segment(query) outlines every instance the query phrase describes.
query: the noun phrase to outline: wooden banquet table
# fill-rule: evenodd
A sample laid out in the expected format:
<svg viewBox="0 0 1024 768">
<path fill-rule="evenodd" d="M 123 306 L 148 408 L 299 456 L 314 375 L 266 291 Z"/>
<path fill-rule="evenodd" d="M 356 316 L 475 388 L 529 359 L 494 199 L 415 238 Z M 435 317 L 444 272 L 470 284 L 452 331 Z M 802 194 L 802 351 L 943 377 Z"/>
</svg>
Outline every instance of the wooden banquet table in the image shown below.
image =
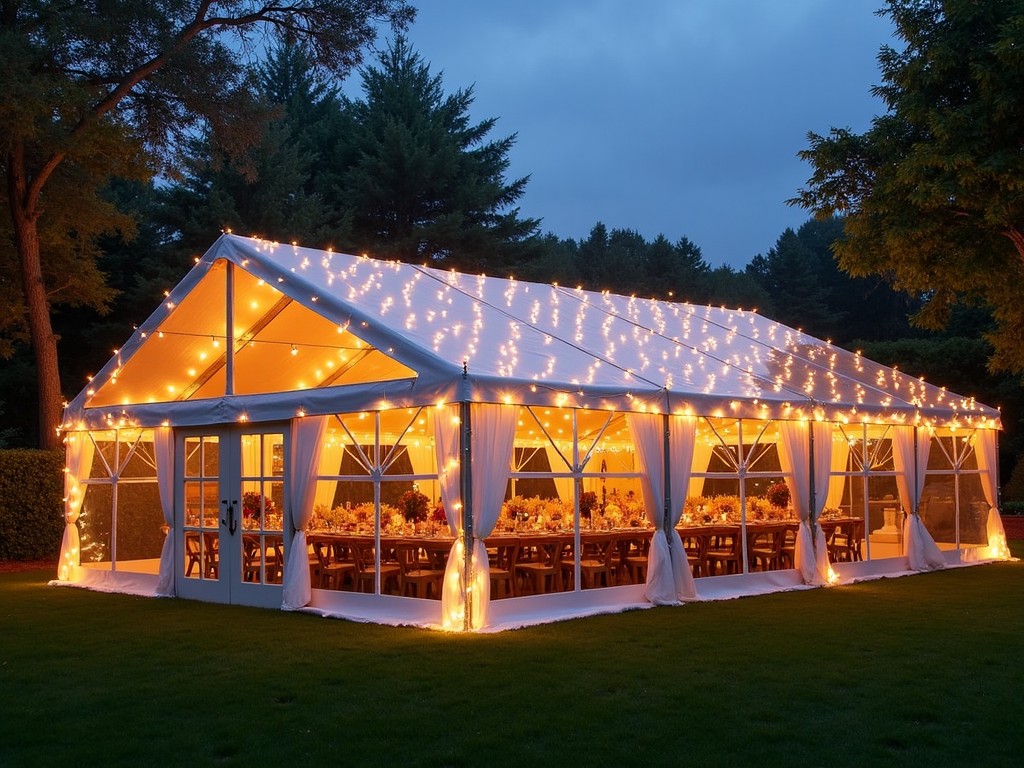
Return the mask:
<svg viewBox="0 0 1024 768">
<path fill-rule="evenodd" d="M 379 577 L 375 536 L 366 533 L 315 531 L 309 533 L 311 579 L 314 587 L 375 593 L 378 579 L 381 593 L 438 599 L 446 565 L 454 540 L 451 536 L 380 536 Z M 492 596 L 501 597 L 569 590 L 574 589 L 576 569 L 573 534 L 565 532 L 499 532 L 485 538 L 490 562 Z M 652 530 L 641 527 L 607 531 L 581 531 L 580 583 L 583 588 L 642 582 L 646 574 L 646 561 Z"/>
<path fill-rule="evenodd" d="M 743 573 L 743 545 L 742 526 L 737 523 L 690 524 L 677 527 L 685 548 L 694 577 Z M 748 571 L 794 568 L 794 551 L 798 522 L 794 520 L 748 522 L 746 526 L 747 557 Z"/>
<path fill-rule="evenodd" d="M 863 544 L 865 529 L 865 520 L 859 517 L 839 516 L 835 517 L 821 518 L 817 521 L 825 536 L 830 562 L 848 562 L 859 561 L 863 559 Z"/>
<path fill-rule="evenodd" d="M 572 532 L 497 532 L 485 538 L 489 555 L 493 598 L 574 590 L 577 577 L 582 589 L 644 582 L 653 530 L 645 527 L 606 530 L 581 530 L 579 567 L 574 552 L 575 540 Z M 313 585 L 319 588 L 369 592 L 388 594 L 439 599 L 446 563 L 455 539 L 449 536 L 380 535 L 379 574 L 374 535 L 364 533 L 314 531 L 307 536 L 311 549 L 310 562 Z M 736 523 L 686 524 L 678 527 L 694 577 L 743 573 L 743 527 Z M 746 526 L 747 571 L 764 571 L 794 568 L 797 520 L 749 522 Z M 849 517 L 819 520 L 830 547 L 830 560 L 860 559 L 860 538 L 863 534 L 863 521 Z"/>
</svg>

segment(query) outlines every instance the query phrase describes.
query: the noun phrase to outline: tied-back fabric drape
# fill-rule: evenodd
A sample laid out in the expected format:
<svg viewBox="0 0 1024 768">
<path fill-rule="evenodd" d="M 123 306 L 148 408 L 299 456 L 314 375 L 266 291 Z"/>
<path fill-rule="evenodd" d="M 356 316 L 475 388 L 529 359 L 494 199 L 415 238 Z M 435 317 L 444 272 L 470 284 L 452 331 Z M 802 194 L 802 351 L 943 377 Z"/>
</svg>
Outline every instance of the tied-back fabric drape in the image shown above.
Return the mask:
<svg viewBox="0 0 1024 768">
<path fill-rule="evenodd" d="M 975 452 L 978 468 L 981 472 L 981 482 L 985 499 L 989 506 L 986 529 L 989 558 L 1009 559 L 1010 555 L 1005 532 L 998 507 L 998 494 L 997 471 L 998 466 L 996 432 L 992 430 L 976 430 L 974 440 Z"/>
<path fill-rule="evenodd" d="M 471 616 L 471 628 L 478 629 L 489 624 L 490 583 L 489 562 L 485 540 L 493 532 L 500 514 L 508 479 L 517 423 L 515 405 L 472 404 L 472 475 L 473 551 L 472 556 L 473 578 L 473 604 Z"/>
<path fill-rule="evenodd" d="M 694 416 L 674 415 L 670 417 L 670 439 L 669 443 L 670 473 L 670 498 L 669 519 L 664 526 L 672 532 L 666 536 L 672 565 L 673 585 L 682 587 L 677 593 L 682 600 L 696 599 L 698 596 L 686 552 L 676 526 L 682 517 L 686 491 L 689 486 L 695 450 L 698 418 Z"/>
<path fill-rule="evenodd" d="M 800 521 L 795 550 L 795 566 L 806 584 L 821 585 L 828 583 L 829 566 L 825 539 L 820 527 L 815 524 L 826 499 L 826 490 L 831 469 L 831 425 L 814 422 L 815 454 L 815 502 L 812 510 L 810 471 L 810 423 L 805 421 L 779 421 L 778 426 L 779 439 L 777 446 L 780 463 L 790 493 L 792 505 Z M 819 449 L 818 442 L 825 444 Z"/>
<path fill-rule="evenodd" d="M 286 610 L 296 610 L 308 604 L 311 598 L 311 588 L 306 533 L 312 513 L 316 490 L 316 479 L 320 465 L 320 455 L 329 418 L 325 416 L 312 417 L 308 416 L 291 420 L 289 456 L 286 474 L 287 481 L 286 496 L 294 531 L 291 546 L 286 549 L 283 582 L 282 608 Z"/>
<path fill-rule="evenodd" d="M 919 506 L 925 482 L 930 448 L 930 433 L 923 429 L 918 433 L 916 457 L 914 449 L 916 427 L 900 425 L 891 428 L 893 459 L 901 505 L 908 514 L 904 523 L 904 537 L 908 570 L 920 571 L 940 569 L 946 566 L 941 552 L 919 516 Z"/>
<path fill-rule="evenodd" d="M 459 535 L 450 555 L 442 595 L 442 615 L 445 628 L 458 630 L 465 622 L 467 592 L 470 602 L 469 625 L 471 629 L 479 629 L 487 625 L 489 617 L 490 582 L 488 557 L 484 539 L 492 533 L 499 517 L 508 479 L 516 428 L 516 407 L 509 405 L 472 403 L 471 407 L 471 491 L 473 532 L 471 541 L 463 545 L 471 547 L 471 574 L 465 574 L 465 551 L 458 544 L 463 541 L 461 516 L 457 516 L 456 529 Z M 449 588 L 449 581 L 462 587 L 458 591 Z"/>
<path fill-rule="evenodd" d="M 463 591 L 464 553 L 462 540 L 458 534 L 461 529 L 461 488 L 459 447 L 460 431 L 458 405 L 438 405 L 434 413 L 434 439 L 438 479 L 442 504 L 450 531 L 457 536 L 448 557 L 442 589 L 442 625 L 449 629 L 460 629 L 463 621 L 464 611 Z"/>
<path fill-rule="evenodd" d="M 95 447 L 90 434 L 86 432 L 69 433 L 66 443 L 66 466 L 64 488 L 64 515 L 66 524 L 62 538 L 58 568 L 58 581 L 68 581 L 73 577 L 74 571 L 80 564 L 80 540 L 77 525 L 83 502 L 86 488 L 83 483 L 88 478 L 91 471 Z"/>
<path fill-rule="evenodd" d="M 683 501 L 682 496 L 689 484 L 697 422 L 695 417 L 677 416 L 670 417 L 669 432 L 671 506 L 668 520 L 665 519 L 665 490 L 664 425 L 663 417 L 655 414 L 629 414 L 627 421 L 642 474 L 641 487 L 646 515 L 654 530 L 650 550 L 645 595 L 648 601 L 656 605 L 673 604 L 685 599 L 697 599 L 697 591 L 680 536 L 675 527 L 682 512 Z"/>
<path fill-rule="evenodd" d="M 153 445 L 160 502 L 167 531 L 162 547 L 159 564 L 158 580 L 155 595 L 162 597 L 171 597 L 175 595 L 174 574 L 175 570 L 174 533 L 174 434 L 170 427 L 154 428 Z"/>
<path fill-rule="evenodd" d="M 811 509 L 814 521 L 819 520 L 827 502 L 829 492 L 832 469 L 832 457 L 834 444 L 832 439 L 833 427 L 830 423 L 814 421 L 811 426 L 813 437 L 814 490 Z M 815 526 L 814 566 L 816 574 L 816 583 L 828 583 L 831 569 L 828 557 L 827 544 L 821 526 Z"/>
</svg>

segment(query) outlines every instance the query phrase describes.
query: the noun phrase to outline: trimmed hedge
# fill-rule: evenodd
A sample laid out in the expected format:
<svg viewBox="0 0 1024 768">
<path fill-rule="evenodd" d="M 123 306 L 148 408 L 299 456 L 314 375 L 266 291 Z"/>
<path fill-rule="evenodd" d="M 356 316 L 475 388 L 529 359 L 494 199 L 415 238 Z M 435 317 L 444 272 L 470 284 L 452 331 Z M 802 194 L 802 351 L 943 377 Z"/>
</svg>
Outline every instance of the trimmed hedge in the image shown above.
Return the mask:
<svg viewBox="0 0 1024 768">
<path fill-rule="evenodd" d="M 57 560 L 63 529 L 63 477 L 64 451 L 51 451 L 15 449 L 0 451 L 0 560 Z"/>
<path fill-rule="evenodd" d="M 1009 501 L 1007 502 L 1003 502 L 1001 512 L 1004 515 L 1024 515 L 1024 502 L 1020 501 Z"/>
</svg>

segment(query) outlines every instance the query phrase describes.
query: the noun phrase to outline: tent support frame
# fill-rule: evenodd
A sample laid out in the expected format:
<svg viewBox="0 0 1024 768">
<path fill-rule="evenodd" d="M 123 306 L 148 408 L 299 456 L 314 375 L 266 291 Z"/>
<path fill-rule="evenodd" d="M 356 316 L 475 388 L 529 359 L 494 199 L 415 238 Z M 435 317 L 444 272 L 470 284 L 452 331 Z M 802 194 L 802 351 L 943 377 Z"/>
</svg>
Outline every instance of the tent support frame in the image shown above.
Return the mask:
<svg viewBox="0 0 1024 768">
<path fill-rule="evenodd" d="M 473 563 L 473 534 L 472 485 L 472 449 L 471 406 L 469 400 L 464 400 L 459 403 L 460 413 L 460 475 L 462 506 L 462 518 L 464 553 L 464 578 L 463 582 L 464 598 L 464 631 L 470 631 L 472 626 L 473 596 L 471 586 L 474 582 Z"/>
</svg>

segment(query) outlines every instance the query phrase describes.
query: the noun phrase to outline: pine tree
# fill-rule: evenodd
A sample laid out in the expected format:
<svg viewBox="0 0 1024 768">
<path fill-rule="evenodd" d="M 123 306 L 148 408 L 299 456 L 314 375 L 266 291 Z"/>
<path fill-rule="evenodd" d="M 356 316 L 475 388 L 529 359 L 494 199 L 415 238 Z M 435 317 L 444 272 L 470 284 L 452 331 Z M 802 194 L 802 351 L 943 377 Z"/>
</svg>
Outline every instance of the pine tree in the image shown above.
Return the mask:
<svg viewBox="0 0 1024 768">
<path fill-rule="evenodd" d="M 340 104 L 335 90 L 317 75 L 313 61 L 303 46 L 291 40 L 272 47 L 265 62 L 253 70 L 258 99 L 276 116 L 265 125 L 261 140 L 239 153 L 227 154 L 217 150 L 209 133 L 191 143 L 181 180 L 164 191 L 163 221 L 176 231 L 182 250 L 194 250 L 208 245 L 214 233 L 224 229 L 286 241 L 298 241 L 308 245 L 329 245 L 346 238 L 348 230 L 344 215 L 327 201 L 320 190 L 323 185 L 321 174 L 327 156 L 324 150 L 338 133 Z"/>
<path fill-rule="evenodd" d="M 516 134 L 490 142 L 487 138 L 497 121 L 493 117 L 474 124 L 468 116 L 474 93 L 470 87 L 445 96 L 441 75 L 435 75 L 403 37 L 399 36 L 379 56 L 377 65 L 362 69 L 362 98 L 344 100 L 343 120 L 333 163 L 339 204 L 351 214 L 353 246 L 360 252 L 468 271 L 508 271 L 539 255 L 538 220 L 520 218 L 515 203 L 522 196 L 529 177 L 506 182 L 505 175 Z"/>
</svg>

